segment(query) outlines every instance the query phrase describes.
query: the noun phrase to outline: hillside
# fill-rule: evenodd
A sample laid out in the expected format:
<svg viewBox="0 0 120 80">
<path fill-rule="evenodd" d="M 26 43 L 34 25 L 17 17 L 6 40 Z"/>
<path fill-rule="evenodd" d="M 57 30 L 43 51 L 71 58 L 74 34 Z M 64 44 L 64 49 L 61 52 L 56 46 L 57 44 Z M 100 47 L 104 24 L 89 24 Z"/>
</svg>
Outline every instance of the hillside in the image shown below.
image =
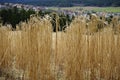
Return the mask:
<svg viewBox="0 0 120 80">
<path fill-rule="evenodd" d="M 0 0 L 0 3 L 8 2 L 19 3 L 17 2 L 21 3 L 30 4 L 44 6 L 65 6 L 63 7 L 67 6 L 65 7 L 78 5 L 87 6 L 120 6 L 120 1 L 118 0 Z"/>
</svg>

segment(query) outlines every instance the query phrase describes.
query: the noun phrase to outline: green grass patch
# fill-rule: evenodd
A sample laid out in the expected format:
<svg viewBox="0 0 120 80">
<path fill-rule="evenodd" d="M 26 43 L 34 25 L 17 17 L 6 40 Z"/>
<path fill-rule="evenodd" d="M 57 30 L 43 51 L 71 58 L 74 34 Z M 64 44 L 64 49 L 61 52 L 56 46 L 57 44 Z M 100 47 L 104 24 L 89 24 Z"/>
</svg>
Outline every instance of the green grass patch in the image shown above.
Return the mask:
<svg viewBox="0 0 120 80">
<path fill-rule="evenodd" d="M 93 11 L 102 12 L 111 12 L 116 13 L 120 13 L 120 7 L 96 7 L 98 8 L 93 8 Z"/>
<path fill-rule="evenodd" d="M 120 7 L 82 7 L 76 6 L 74 7 L 61 7 L 61 10 L 70 10 L 74 11 L 83 9 L 84 10 L 91 10 L 99 12 L 107 12 L 120 13 Z M 49 9 L 55 10 L 59 10 L 58 9 L 57 7 L 49 7 Z"/>
</svg>

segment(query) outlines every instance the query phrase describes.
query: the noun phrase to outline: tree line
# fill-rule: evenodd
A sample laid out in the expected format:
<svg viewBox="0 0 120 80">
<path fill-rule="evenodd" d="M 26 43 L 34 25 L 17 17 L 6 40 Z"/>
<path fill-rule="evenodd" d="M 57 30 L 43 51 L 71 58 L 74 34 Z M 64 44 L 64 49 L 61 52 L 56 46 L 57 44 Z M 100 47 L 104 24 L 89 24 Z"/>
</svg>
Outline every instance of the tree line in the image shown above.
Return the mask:
<svg viewBox="0 0 120 80">
<path fill-rule="evenodd" d="M 54 6 L 65 7 L 69 7 L 77 5 L 88 6 L 102 6 L 100 7 L 109 6 L 120 6 L 120 0 L 0 0 L 0 3 L 4 3 L 8 2 L 17 3 L 29 4 L 43 6 Z"/>
<path fill-rule="evenodd" d="M 14 8 L 6 9 L 4 9 L 0 10 L 0 19 L 2 20 L 0 20 L 2 24 L 2 25 L 11 24 L 13 29 L 17 27 L 15 26 L 21 22 L 26 22 L 30 19 L 30 15 L 35 14 L 37 14 L 39 17 L 44 18 L 45 15 L 49 15 L 51 17 L 51 21 L 50 19 L 53 29 L 53 31 L 56 31 L 56 15 L 51 13 L 53 13 L 53 11 L 47 10 L 40 10 L 40 11 L 36 13 L 35 11 L 31 9 L 27 10 L 23 9 L 19 9 L 15 7 Z M 74 18 L 74 16 L 72 16 L 72 19 L 70 15 L 68 15 L 61 13 L 59 14 L 56 12 L 58 14 L 59 18 L 58 22 L 59 20 L 59 29 L 57 30 L 61 31 L 65 29 L 66 26 L 67 28 L 67 25 L 71 25 L 70 24 Z"/>
<path fill-rule="evenodd" d="M 35 14 L 35 13 L 33 10 L 29 10 L 27 11 L 23 9 L 19 9 L 15 7 L 14 8 L 6 9 L 4 9 L 0 10 L 0 14 L 1 20 L 3 25 L 7 24 L 11 24 L 13 28 L 16 28 L 16 24 L 19 24 L 19 22 L 26 21 L 28 20 L 26 19 L 29 19 L 31 14 Z"/>
<path fill-rule="evenodd" d="M 120 0 L 36 0 L 32 1 L 28 1 L 24 3 L 28 4 L 30 4 L 44 6 L 53 6 L 66 7 L 71 7 L 76 5 L 89 6 L 98 6 L 102 7 L 107 6 L 116 6 L 116 7 L 120 6 Z M 21 2 L 23 3 L 25 2 L 23 2 Z"/>
</svg>

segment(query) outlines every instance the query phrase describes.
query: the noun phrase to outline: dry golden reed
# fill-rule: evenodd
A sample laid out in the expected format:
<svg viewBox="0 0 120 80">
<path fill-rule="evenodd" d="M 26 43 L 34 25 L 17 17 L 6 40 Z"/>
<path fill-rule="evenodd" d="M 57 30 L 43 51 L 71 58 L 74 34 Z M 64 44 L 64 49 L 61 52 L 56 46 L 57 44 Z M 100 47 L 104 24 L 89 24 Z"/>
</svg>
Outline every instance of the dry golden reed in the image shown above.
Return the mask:
<svg viewBox="0 0 120 80">
<path fill-rule="evenodd" d="M 52 47 L 51 49 L 52 39 L 52 30 L 51 23 L 47 20 L 41 20 L 40 18 L 36 17 L 32 17 L 27 23 L 25 22 L 18 25 L 20 28 L 21 29 L 16 28 L 18 29 L 14 31 L 0 28 L 1 29 L 0 32 L 0 68 L 3 72 L 5 71 L 6 76 L 11 70 L 15 71 L 13 73 L 16 73 L 16 71 L 20 72 L 21 70 L 22 79 L 25 80 L 54 80 L 51 74 L 50 73 L 50 58 Z M 11 72 L 11 75 L 9 75 L 9 76 L 14 78 L 14 74 L 13 76 Z M 4 70 L 8 69 L 7 70 L 7 71 Z M 14 67 L 15 69 L 12 68 Z M 19 75 L 18 78 L 20 77 Z"/>
<path fill-rule="evenodd" d="M 119 32 L 120 28 L 120 23 L 112 23 L 108 25 L 104 25 L 104 22 L 100 20 L 96 17 L 93 17 L 91 21 L 87 23 L 85 18 L 77 17 L 71 24 L 65 31 L 66 32 L 57 32 L 57 34 L 52 32 L 52 26 L 49 20 L 45 19 L 41 19 L 38 17 L 31 16 L 31 19 L 27 22 L 23 22 L 18 25 L 17 26 L 16 30 L 12 31 L 13 30 L 9 24 L 5 27 L 0 27 L 0 71 L 5 74 L 3 75 L 9 75 L 6 77 L 12 80 L 17 80 L 18 78 L 21 80 L 120 80 L 120 48 L 119 50 L 120 44 L 120 36 Z M 99 28 L 103 28 L 101 30 L 97 29 Z"/>
<path fill-rule="evenodd" d="M 120 44 L 120 34 L 115 34 L 115 32 L 113 28 L 109 25 L 106 25 L 110 27 L 104 27 L 102 31 L 97 31 L 99 32 L 93 31 L 91 32 L 94 34 L 84 34 L 84 32 L 88 33 L 89 31 L 87 27 L 85 30 L 85 28 L 87 24 L 88 23 L 84 22 L 83 22 L 80 18 L 76 19 L 62 36 L 62 40 L 60 41 L 63 46 L 61 47 L 58 47 L 64 51 L 58 54 L 63 54 L 62 56 L 66 56 L 64 58 L 66 62 L 65 65 L 66 65 L 64 70 L 65 72 L 65 80 L 119 80 L 120 78 L 120 62 L 119 64 L 120 56 L 120 48 L 119 50 Z M 90 22 L 95 24 L 91 24 L 90 28 L 96 29 L 95 25 L 101 24 L 99 23 L 94 23 L 94 21 L 92 21 Z M 115 27 L 120 27 L 118 22 Z M 96 22 L 100 22 L 98 21 L 96 20 Z M 65 48 L 63 49 L 62 47 L 63 47 Z M 61 56 L 57 56 L 60 57 L 62 57 Z"/>
</svg>

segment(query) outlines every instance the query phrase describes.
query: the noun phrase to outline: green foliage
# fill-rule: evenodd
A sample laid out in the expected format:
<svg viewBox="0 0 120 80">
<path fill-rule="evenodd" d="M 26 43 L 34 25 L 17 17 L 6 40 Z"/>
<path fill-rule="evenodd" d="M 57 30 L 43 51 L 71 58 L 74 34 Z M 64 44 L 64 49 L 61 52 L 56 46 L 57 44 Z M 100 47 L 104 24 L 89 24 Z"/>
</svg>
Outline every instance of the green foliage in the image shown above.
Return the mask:
<svg viewBox="0 0 120 80">
<path fill-rule="evenodd" d="M 16 28 L 16 25 L 20 23 L 21 22 L 27 21 L 29 19 L 31 14 L 35 14 L 36 12 L 32 10 L 27 10 L 27 11 L 23 9 L 19 9 L 15 7 L 11 9 L 4 9 L 0 11 L 0 15 L 2 22 L 3 25 L 7 24 L 11 24 L 13 28 Z M 59 18 L 58 22 L 59 24 L 59 29 L 57 30 L 61 31 L 65 29 L 67 25 L 71 25 L 70 24 L 74 18 L 73 16 L 71 19 L 69 15 L 55 13 L 58 14 Z M 56 30 L 56 15 L 51 15 L 52 11 L 46 10 L 42 10 L 44 11 L 39 11 L 38 14 L 41 18 L 45 18 L 43 17 L 48 14 L 49 15 L 51 16 L 51 23 L 53 27 L 53 31 L 55 32 Z"/>
<path fill-rule="evenodd" d="M 13 28 L 16 28 L 16 24 L 17 24 L 22 21 L 27 21 L 27 19 L 29 19 L 31 14 L 35 14 L 36 13 L 32 10 L 29 10 L 27 11 L 23 9 L 19 9 L 15 7 L 11 9 L 4 9 L 0 11 L 1 20 L 3 21 L 3 25 L 7 24 L 11 24 Z"/>
<path fill-rule="evenodd" d="M 73 15 L 71 19 L 70 16 L 71 15 L 60 14 L 58 15 L 59 17 L 58 21 L 59 25 L 58 31 L 66 30 L 65 29 L 69 24 L 70 26 L 70 24 L 74 18 L 74 17 Z M 56 32 L 56 15 L 53 15 L 51 16 L 52 18 L 51 22 L 53 27 L 53 31 Z"/>
</svg>

